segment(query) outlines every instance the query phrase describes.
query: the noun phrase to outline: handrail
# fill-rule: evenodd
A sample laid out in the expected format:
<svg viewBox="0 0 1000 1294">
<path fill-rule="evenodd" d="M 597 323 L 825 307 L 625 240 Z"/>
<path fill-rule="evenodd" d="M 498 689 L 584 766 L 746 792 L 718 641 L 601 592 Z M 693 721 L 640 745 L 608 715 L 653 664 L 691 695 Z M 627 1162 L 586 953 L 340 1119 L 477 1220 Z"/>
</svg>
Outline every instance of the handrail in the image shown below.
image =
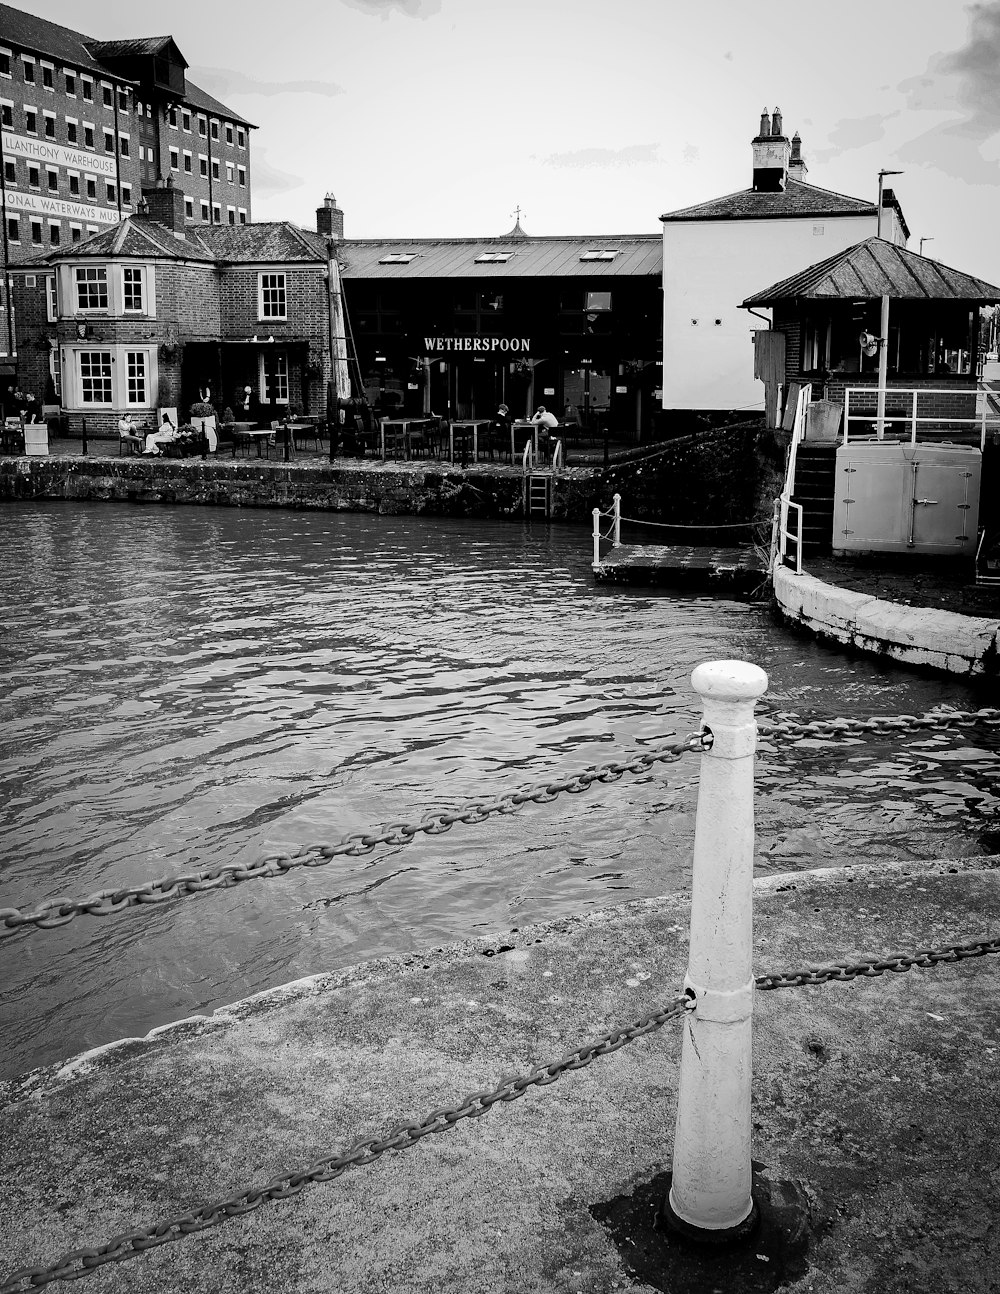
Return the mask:
<svg viewBox="0 0 1000 1294">
<path fill-rule="evenodd" d="M 849 443 L 852 422 L 875 426 L 877 440 L 883 441 L 887 424 L 901 423 L 910 427 L 910 444 L 917 444 L 918 427 L 922 424 L 934 424 L 947 435 L 947 429 L 939 427 L 942 423 L 978 427 L 980 435 L 980 451 L 984 450 L 987 426 L 1000 428 L 1000 417 L 991 418 L 986 415 L 990 397 L 995 394 L 990 388 L 978 384 L 974 386 L 943 388 L 926 388 L 857 386 L 844 388 L 844 444 Z M 955 396 L 972 397 L 976 402 L 976 414 L 970 418 L 946 413 L 939 413 L 927 416 L 918 416 L 918 401 L 921 396 Z M 883 410 L 880 416 L 869 410 L 859 413 L 851 413 L 851 396 L 877 398 L 880 392 L 886 396 L 909 397 L 910 407 L 908 413 L 888 414 Z"/>
<path fill-rule="evenodd" d="M 593 565 L 596 569 L 600 562 L 600 540 L 605 539 L 611 539 L 612 547 L 616 548 L 620 546 L 621 515 L 621 497 L 619 493 L 614 493 L 611 508 L 603 513 L 599 508 L 594 508 L 592 513 L 593 523 Z M 608 530 L 602 532 L 600 523 L 602 518 L 608 518 L 612 521 Z"/>
<path fill-rule="evenodd" d="M 772 573 L 775 565 L 787 565 L 789 540 L 796 544 L 796 574 L 802 574 L 802 548 L 803 510 L 801 505 L 791 502 L 794 490 L 798 447 L 805 434 L 806 410 L 811 402 L 812 392 L 811 382 L 799 388 L 796 400 L 796 405 L 783 489 L 778 500 L 778 509 L 776 542 L 771 565 Z M 797 527 L 795 535 L 788 531 L 788 513 L 791 508 L 797 509 Z"/>
<path fill-rule="evenodd" d="M 564 457 L 563 442 L 561 438 L 557 438 L 555 442 L 552 454 L 552 469 L 554 474 L 558 474 L 564 468 Z"/>
</svg>

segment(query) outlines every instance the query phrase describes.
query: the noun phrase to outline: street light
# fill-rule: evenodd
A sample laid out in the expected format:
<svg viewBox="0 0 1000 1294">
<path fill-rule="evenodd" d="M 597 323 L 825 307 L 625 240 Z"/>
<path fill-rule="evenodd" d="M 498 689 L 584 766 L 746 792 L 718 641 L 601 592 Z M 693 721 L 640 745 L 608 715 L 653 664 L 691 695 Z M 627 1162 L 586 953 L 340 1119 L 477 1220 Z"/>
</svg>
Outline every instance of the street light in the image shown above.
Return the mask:
<svg viewBox="0 0 1000 1294">
<path fill-rule="evenodd" d="M 884 178 L 887 176 L 903 174 L 902 171 L 894 170 L 880 169 L 878 176 L 878 200 L 877 223 L 877 236 L 881 238 L 882 220 L 882 208 L 883 186 Z"/>
<path fill-rule="evenodd" d="M 923 246 L 926 241 L 933 241 L 933 236 L 925 236 L 920 238 L 919 243 L 919 254 L 922 255 L 923 253 Z"/>
</svg>

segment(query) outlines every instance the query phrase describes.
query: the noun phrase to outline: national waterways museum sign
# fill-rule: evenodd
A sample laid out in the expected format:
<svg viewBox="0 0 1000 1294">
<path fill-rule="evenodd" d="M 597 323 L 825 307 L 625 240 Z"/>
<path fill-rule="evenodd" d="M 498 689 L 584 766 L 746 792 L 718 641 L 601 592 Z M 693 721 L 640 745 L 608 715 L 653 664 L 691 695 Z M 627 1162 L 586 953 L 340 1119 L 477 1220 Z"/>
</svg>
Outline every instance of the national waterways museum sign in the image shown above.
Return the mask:
<svg viewBox="0 0 1000 1294">
<path fill-rule="evenodd" d="M 425 350 L 432 353 L 447 352 L 453 353 L 462 352 L 491 353 L 522 353 L 527 354 L 530 350 L 530 338 L 480 337 L 425 337 L 423 339 Z"/>
</svg>

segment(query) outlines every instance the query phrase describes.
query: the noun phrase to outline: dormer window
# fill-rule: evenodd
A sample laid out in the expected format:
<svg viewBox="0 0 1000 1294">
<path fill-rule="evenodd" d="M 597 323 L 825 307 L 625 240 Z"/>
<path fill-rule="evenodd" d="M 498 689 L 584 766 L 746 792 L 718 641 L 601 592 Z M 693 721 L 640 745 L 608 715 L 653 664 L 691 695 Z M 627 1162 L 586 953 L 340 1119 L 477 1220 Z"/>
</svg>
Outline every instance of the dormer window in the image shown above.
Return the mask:
<svg viewBox="0 0 1000 1294">
<path fill-rule="evenodd" d="M 617 249 L 591 249 L 582 253 L 579 258 L 581 262 L 604 261 L 612 261 L 619 253 Z"/>
<path fill-rule="evenodd" d="M 515 253 L 512 252 L 485 252 L 475 258 L 475 264 L 504 263 L 509 261 Z"/>
<path fill-rule="evenodd" d="M 394 264 L 408 264 L 416 258 L 417 253 L 390 253 L 379 259 L 379 264 L 387 265 Z"/>
</svg>

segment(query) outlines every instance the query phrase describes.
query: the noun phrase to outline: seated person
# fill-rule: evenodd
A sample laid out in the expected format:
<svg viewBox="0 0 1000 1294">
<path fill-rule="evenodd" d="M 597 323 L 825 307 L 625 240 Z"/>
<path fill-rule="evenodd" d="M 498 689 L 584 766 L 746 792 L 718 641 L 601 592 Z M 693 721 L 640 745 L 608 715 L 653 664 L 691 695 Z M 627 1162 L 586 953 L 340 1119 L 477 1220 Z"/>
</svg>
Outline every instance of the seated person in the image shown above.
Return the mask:
<svg viewBox="0 0 1000 1294">
<path fill-rule="evenodd" d="M 131 444 L 142 445 L 142 437 L 138 432 L 132 420 L 131 414 L 126 413 L 119 419 L 118 428 L 121 441 Z"/>
<path fill-rule="evenodd" d="M 551 456 L 551 432 L 559 426 L 558 419 L 541 404 L 530 420 L 537 430 L 537 441 L 539 460 L 545 460 Z"/>
<path fill-rule="evenodd" d="M 172 442 L 176 437 L 176 429 L 170 420 L 169 415 L 164 413 L 160 428 L 156 431 L 146 436 L 146 444 L 143 454 L 159 455 L 161 451 L 160 446 Z"/>
</svg>

